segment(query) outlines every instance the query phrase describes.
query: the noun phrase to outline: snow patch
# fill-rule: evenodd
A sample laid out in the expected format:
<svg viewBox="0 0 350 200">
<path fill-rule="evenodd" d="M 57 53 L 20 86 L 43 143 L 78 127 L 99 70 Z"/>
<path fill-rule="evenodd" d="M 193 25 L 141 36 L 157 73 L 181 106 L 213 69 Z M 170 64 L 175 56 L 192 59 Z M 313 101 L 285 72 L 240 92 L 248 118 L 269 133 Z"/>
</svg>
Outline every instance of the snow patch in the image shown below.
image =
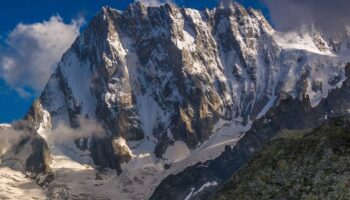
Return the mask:
<svg viewBox="0 0 350 200">
<path fill-rule="evenodd" d="M 93 88 L 92 82 L 93 76 L 92 66 L 90 62 L 86 61 L 82 62 L 77 56 L 71 49 L 68 54 L 67 53 L 60 64 L 60 68 L 62 71 L 63 75 L 66 79 L 67 84 L 70 89 L 75 100 L 77 105 L 81 107 L 81 115 L 84 116 L 87 114 L 94 119 L 95 116 L 96 100 L 91 91 L 91 88 Z"/>
<path fill-rule="evenodd" d="M 49 112 L 43 108 L 41 106 L 41 110 L 39 111 L 40 113 L 41 111 L 43 120 L 40 122 L 39 127 L 37 130 L 37 132 L 45 141 L 49 141 L 48 140 L 50 136 L 52 125 L 51 120 L 51 116 Z"/>
<path fill-rule="evenodd" d="M 272 107 L 277 98 L 277 96 L 273 96 L 268 102 L 257 116 L 256 119 L 260 119 L 261 118 L 265 115 L 266 115 L 266 114 Z"/>
<path fill-rule="evenodd" d="M 0 124 L 0 128 L 7 129 L 7 128 L 11 128 L 11 124 L 7 124 L 3 123 L 4 124 Z"/>
<path fill-rule="evenodd" d="M 173 145 L 169 147 L 168 148 L 165 153 L 164 152 L 163 158 L 167 160 L 167 162 L 171 163 L 178 162 L 185 159 L 186 158 L 190 155 L 190 151 L 185 143 L 181 141 L 175 141 Z"/>
<path fill-rule="evenodd" d="M 321 55 L 334 56 L 336 56 L 328 49 L 324 51 L 320 51 L 316 46 L 313 40 L 313 38 L 309 33 L 305 32 L 300 33 L 295 31 L 291 31 L 291 32 L 284 33 L 280 32 L 275 32 L 273 36 L 275 40 L 282 48 L 287 49 L 294 49 L 303 50 L 317 54 Z"/>
<path fill-rule="evenodd" d="M 191 188 L 191 192 L 186 196 L 185 200 L 190 200 L 190 199 L 198 194 L 205 189 L 211 187 L 216 186 L 219 184 L 215 181 L 210 181 L 212 182 L 208 182 L 204 184 L 196 191 L 195 188 Z"/>
<path fill-rule="evenodd" d="M 163 111 L 162 110 L 156 101 L 150 96 L 139 96 L 138 99 L 138 108 L 141 121 L 142 125 L 143 131 L 148 138 L 150 139 L 154 138 L 153 134 L 152 134 L 154 129 L 156 126 L 158 121 L 161 120 L 160 118 Z"/>
<path fill-rule="evenodd" d="M 0 170 L 0 198 L 3 199 L 30 199 L 43 200 L 47 199 L 45 193 L 45 191 L 41 188 L 30 178 L 26 175 L 20 172 L 7 167 L 1 167 Z"/>
</svg>

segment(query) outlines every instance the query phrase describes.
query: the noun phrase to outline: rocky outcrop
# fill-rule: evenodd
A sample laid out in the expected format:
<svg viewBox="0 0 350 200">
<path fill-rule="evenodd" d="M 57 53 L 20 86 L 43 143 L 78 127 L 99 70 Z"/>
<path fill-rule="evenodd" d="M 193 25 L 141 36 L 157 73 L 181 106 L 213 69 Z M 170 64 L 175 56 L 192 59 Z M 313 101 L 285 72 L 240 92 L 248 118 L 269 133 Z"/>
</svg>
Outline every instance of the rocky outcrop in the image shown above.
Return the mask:
<svg viewBox="0 0 350 200">
<path fill-rule="evenodd" d="M 30 126 L 27 121 L 19 121 L 12 125 L 11 127 L 13 130 L 12 134 L 18 134 L 18 139 L 15 143 L 11 144 L 11 146 L 4 155 L 1 155 L 0 160 L 0 167 L 8 167 L 26 174 L 31 178 L 35 179 L 39 186 L 46 187 L 49 182 L 52 181 L 53 177 L 50 166 L 51 160 L 51 154 L 48 146 L 45 140 L 41 136 L 36 133 L 34 128 Z"/>
<path fill-rule="evenodd" d="M 348 117 L 339 117 L 322 126 L 311 131 L 283 132 L 277 138 L 270 142 L 241 170 L 230 179 L 211 199 L 215 200 L 252 199 L 346 199 L 350 198 L 349 181 L 349 174 L 348 167 L 350 163 L 349 153 L 350 149 L 349 143 L 350 139 L 349 129 L 350 127 L 350 122 Z"/>
</svg>

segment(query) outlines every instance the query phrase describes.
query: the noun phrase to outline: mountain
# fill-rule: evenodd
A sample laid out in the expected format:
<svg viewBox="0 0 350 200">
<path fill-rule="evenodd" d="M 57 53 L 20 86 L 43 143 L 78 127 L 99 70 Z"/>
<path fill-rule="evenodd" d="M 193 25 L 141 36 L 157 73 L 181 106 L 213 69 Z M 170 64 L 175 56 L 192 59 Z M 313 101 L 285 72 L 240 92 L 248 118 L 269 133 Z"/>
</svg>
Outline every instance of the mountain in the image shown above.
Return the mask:
<svg viewBox="0 0 350 200">
<path fill-rule="evenodd" d="M 86 29 L 63 56 L 40 97 L 36 100 L 23 120 L 27 126 L 15 130 L 27 130 L 27 139 L 14 146 L 29 145 L 31 140 L 39 141 L 31 149 L 39 154 L 34 160 L 27 157 L 18 160 L 27 163 L 21 171 L 30 172 L 37 182 L 44 183 L 46 195 L 52 198 L 97 198 L 114 199 L 117 193 L 119 199 L 195 199 L 221 185 L 244 164 L 282 128 L 297 129 L 312 128 L 323 122 L 331 114 L 348 112 L 346 107 L 349 97 L 346 92 L 347 84 L 345 65 L 349 60 L 350 41 L 345 33 L 335 37 L 324 36 L 313 27 L 303 28 L 294 32 L 282 33 L 275 31 L 259 11 L 245 8 L 236 3 L 201 11 L 165 4 L 159 7 L 147 7 L 138 2 L 132 4 L 123 12 L 105 6 L 92 20 Z M 13 158 L 27 149 L 18 151 L 14 148 L 0 158 L 8 157 Z M 2 166 L 10 166 L 5 161 Z"/>
<path fill-rule="evenodd" d="M 347 166 L 349 166 L 349 145 L 350 137 L 349 130 L 350 122 L 348 117 L 337 117 L 330 122 L 322 126 L 311 131 L 285 132 L 280 135 L 271 142 L 259 153 L 241 170 L 222 187 L 212 199 L 218 200 L 233 199 L 350 199 L 349 180 L 349 171 Z"/>
</svg>

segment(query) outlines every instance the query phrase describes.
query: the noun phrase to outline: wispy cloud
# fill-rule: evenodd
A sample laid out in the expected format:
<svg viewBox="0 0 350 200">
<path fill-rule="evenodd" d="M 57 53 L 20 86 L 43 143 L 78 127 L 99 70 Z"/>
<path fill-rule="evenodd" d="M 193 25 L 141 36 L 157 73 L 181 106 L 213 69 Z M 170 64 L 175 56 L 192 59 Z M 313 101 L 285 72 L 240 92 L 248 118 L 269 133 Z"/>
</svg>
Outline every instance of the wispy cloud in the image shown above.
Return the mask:
<svg viewBox="0 0 350 200">
<path fill-rule="evenodd" d="M 41 91 L 45 85 L 50 75 L 56 66 L 62 55 L 69 47 L 78 35 L 80 31 L 80 27 L 83 23 L 83 19 L 75 19 L 69 24 L 64 23 L 62 19 L 58 16 L 52 16 L 48 21 L 44 21 L 40 23 L 28 24 L 19 23 L 7 36 L 7 38 L 3 40 L 7 46 L 0 49 L 0 76 L 8 85 L 14 89 L 23 97 L 27 97 L 33 92 L 37 93 Z"/>
<path fill-rule="evenodd" d="M 78 117 L 78 122 L 79 126 L 77 128 L 73 128 L 63 122 L 59 123 L 56 127 L 52 129 L 45 139 L 51 145 L 59 145 L 63 144 L 67 142 L 71 142 L 81 138 L 85 138 L 94 137 L 101 138 L 106 137 L 106 133 L 101 124 L 95 120 L 87 119 L 82 117 Z M 33 134 L 35 130 L 33 128 L 27 121 L 22 120 L 12 123 L 12 125 L 0 125 L 0 156 L 4 155 L 9 150 L 17 146 L 22 139 L 29 136 L 29 134 Z"/>
<path fill-rule="evenodd" d="M 106 133 L 101 124 L 95 120 L 87 119 L 80 117 L 79 116 L 78 121 L 79 126 L 76 128 L 72 128 L 64 122 L 59 123 L 58 126 L 51 130 L 50 134 L 47 135 L 47 138 L 45 138 L 50 145 L 58 145 L 63 144 L 67 142 L 71 142 L 77 139 L 93 137 L 102 138 L 106 136 Z M 9 150 L 16 146 L 24 137 L 28 136 L 28 133 L 33 133 L 26 130 L 31 127 L 27 122 L 22 120 L 22 121 L 15 122 L 9 126 L 0 125 L 0 156 L 4 154 Z"/>
<path fill-rule="evenodd" d="M 263 0 L 266 4 L 270 11 L 271 18 L 277 29 L 282 30 L 290 30 L 295 28 L 304 24 L 313 24 L 317 27 L 326 32 L 335 32 L 344 30 L 346 25 L 350 24 L 350 0 L 278 0 L 274 1 L 270 0 Z"/>
<path fill-rule="evenodd" d="M 16 130 L 12 127 L 5 127 L 1 126 L 0 129 L 0 156 L 7 152 L 9 149 L 13 147 L 13 145 L 17 144 L 24 135 L 25 137 L 25 132 L 17 130 Z"/>
<path fill-rule="evenodd" d="M 49 138 L 50 142 L 54 144 L 62 144 L 68 141 L 71 141 L 82 138 L 86 138 L 94 136 L 95 137 L 100 137 L 100 138 L 105 136 L 105 132 L 101 124 L 94 120 L 87 119 L 80 117 L 78 119 L 79 127 L 74 129 L 64 123 L 59 123 L 57 127 L 55 127 L 52 131 L 51 138 Z"/>
<path fill-rule="evenodd" d="M 177 3 L 173 0 L 137 0 L 134 2 L 140 2 L 146 6 L 153 7 L 158 7 L 165 3 L 175 4 Z"/>
</svg>

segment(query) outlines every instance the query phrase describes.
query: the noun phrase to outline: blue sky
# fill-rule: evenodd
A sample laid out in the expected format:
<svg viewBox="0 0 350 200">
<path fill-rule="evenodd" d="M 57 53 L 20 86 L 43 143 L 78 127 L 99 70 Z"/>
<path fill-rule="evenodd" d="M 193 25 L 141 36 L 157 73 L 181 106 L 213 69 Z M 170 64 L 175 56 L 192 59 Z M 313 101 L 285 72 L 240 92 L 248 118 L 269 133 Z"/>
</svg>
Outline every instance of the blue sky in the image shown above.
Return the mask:
<svg viewBox="0 0 350 200">
<path fill-rule="evenodd" d="M 55 16 L 59 15 L 62 19 L 64 23 L 71 23 L 72 19 L 82 16 L 87 22 L 100 10 L 102 6 L 109 6 L 123 11 L 132 0 L 29 0 L 11 0 L 4 3 L 2 3 L 0 10 L 0 53 L 7 46 L 5 41 L 8 35 L 19 23 L 28 24 L 38 23 L 45 20 L 49 20 L 51 16 Z M 23 97 L 15 90 L 7 84 L 4 80 L 0 78 L 0 123 L 8 123 L 21 118 L 26 113 L 32 102 L 36 97 L 36 95 L 32 95 L 28 97 Z M 200 9 L 206 8 L 211 8 L 217 5 L 218 0 L 177 0 L 177 5 Z M 265 15 L 267 15 L 267 8 L 258 0 L 237 0 L 247 7 L 252 7 L 262 9 Z"/>
</svg>

